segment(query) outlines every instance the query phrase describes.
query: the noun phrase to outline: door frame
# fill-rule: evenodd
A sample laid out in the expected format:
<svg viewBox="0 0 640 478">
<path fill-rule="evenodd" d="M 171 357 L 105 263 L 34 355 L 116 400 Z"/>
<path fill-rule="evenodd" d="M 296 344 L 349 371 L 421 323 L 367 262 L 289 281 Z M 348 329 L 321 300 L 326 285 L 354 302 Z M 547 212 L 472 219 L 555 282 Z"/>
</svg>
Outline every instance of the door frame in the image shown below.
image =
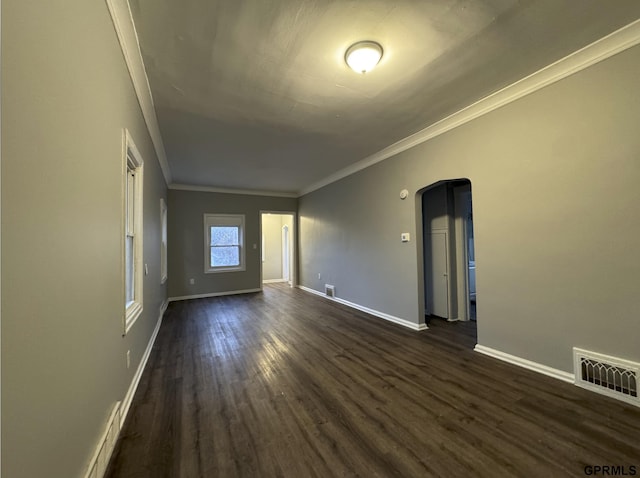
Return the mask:
<svg viewBox="0 0 640 478">
<path fill-rule="evenodd" d="M 281 253 L 282 257 L 282 271 L 283 279 L 291 286 L 291 268 L 291 259 L 290 231 L 288 225 L 284 225 L 281 229 L 282 229 L 282 249 Z"/>
<path fill-rule="evenodd" d="M 290 239 L 289 243 L 290 247 L 290 256 L 291 260 L 290 269 L 290 281 L 289 285 L 292 287 L 296 287 L 298 283 L 297 280 L 297 263 L 298 259 L 297 246 L 297 237 L 298 231 L 297 224 L 298 216 L 296 211 L 291 211 L 287 210 L 283 211 L 277 210 L 259 210 L 259 229 L 260 243 L 261 247 L 263 243 L 263 235 L 262 218 L 263 214 L 282 215 L 292 216 L 292 227 L 290 233 Z M 263 290 L 263 274 L 262 247 L 260 248 L 260 256 L 259 260 L 260 276 L 260 290 Z"/>
<path fill-rule="evenodd" d="M 455 222 L 456 266 L 457 292 L 458 316 L 458 320 L 465 321 L 470 320 L 470 306 L 469 271 L 468 233 L 467 226 L 466 215 L 470 213 L 467 206 L 467 197 L 471 196 L 471 189 L 470 185 L 462 185 L 464 186 L 454 187 L 454 200 Z"/>
<path fill-rule="evenodd" d="M 427 315 L 432 312 L 427 308 L 426 297 L 427 273 L 425 261 L 426 248 L 429 240 L 428 236 L 431 231 L 425 221 L 425 208 L 429 206 L 425 204 L 424 196 L 427 192 L 435 188 L 454 183 L 461 186 L 465 183 L 470 187 L 468 191 L 473 201 L 473 182 L 467 177 L 443 179 L 433 182 L 417 190 L 414 197 L 416 228 L 415 250 L 417 261 L 417 272 L 419 324 L 425 327 Z M 467 263 L 463 274 L 458 274 L 459 264 L 458 248 L 461 246 L 456 233 L 460 229 L 456 223 L 457 216 L 451 207 L 450 212 L 449 228 L 450 238 L 448 259 L 449 277 L 449 314 L 453 311 L 452 306 L 456 305 L 457 312 L 456 317 L 448 321 L 463 320 L 471 320 L 471 305 L 469 299 L 469 279 L 467 242 L 464 240 L 464 256 Z M 459 307 L 460 295 L 460 286 L 465 289 L 463 299 L 466 303 Z M 468 233 L 465 221 L 464 228 L 464 235 L 468 237 Z M 451 194 L 450 199 L 455 205 L 455 194 Z M 451 271 L 451 265 L 455 260 L 455 271 Z M 456 279 L 452 281 L 452 273 L 456 273 Z M 462 313 L 465 313 L 465 319 L 459 318 Z M 475 242 L 477 255 L 477 237 Z M 451 189 L 455 192 L 456 186 Z"/>
</svg>

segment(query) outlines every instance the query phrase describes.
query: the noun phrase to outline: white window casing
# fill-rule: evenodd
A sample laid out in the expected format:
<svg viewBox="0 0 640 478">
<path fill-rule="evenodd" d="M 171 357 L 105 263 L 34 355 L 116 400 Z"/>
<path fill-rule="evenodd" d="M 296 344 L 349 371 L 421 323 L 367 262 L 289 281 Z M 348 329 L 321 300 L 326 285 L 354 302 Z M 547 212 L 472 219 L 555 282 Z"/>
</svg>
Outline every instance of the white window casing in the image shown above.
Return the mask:
<svg viewBox="0 0 640 478">
<path fill-rule="evenodd" d="M 204 214 L 204 273 L 213 273 L 240 271 L 245 271 L 245 216 L 228 214 Z"/>
<path fill-rule="evenodd" d="M 123 282 L 124 286 L 125 307 L 123 324 L 125 335 L 143 311 L 143 193 L 144 177 L 143 160 L 128 131 L 125 128 L 124 139 L 123 169 L 124 173 L 124 212 L 123 216 L 124 226 L 124 278 Z"/>
</svg>

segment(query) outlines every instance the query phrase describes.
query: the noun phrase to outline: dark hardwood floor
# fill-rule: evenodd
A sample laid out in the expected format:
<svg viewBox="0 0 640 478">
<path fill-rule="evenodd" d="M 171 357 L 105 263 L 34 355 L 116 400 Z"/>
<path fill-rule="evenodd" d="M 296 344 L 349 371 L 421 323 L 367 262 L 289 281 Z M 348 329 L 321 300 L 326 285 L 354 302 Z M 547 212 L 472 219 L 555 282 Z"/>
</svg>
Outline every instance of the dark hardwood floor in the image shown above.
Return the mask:
<svg viewBox="0 0 640 478">
<path fill-rule="evenodd" d="M 277 284 L 265 287 L 264 293 L 170 303 L 107 472 L 107 477 L 432 477 L 545 477 L 584 476 L 587 465 L 636 466 L 640 475 L 640 409 L 473 352 L 475 324 L 432 322 L 428 331 L 415 332 L 296 289 Z"/>
</svg>

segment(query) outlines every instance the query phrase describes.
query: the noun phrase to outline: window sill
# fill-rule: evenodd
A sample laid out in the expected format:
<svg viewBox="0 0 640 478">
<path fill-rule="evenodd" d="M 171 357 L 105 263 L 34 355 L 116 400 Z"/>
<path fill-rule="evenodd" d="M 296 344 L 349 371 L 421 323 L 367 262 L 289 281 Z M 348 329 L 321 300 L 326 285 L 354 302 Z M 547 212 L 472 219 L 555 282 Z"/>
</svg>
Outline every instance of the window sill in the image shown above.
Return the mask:
<svg viewBox="0 0 640 478">
<path fill-rule="evenodd" d="M 205 269 L 205 274 L 212 273 L 235 272 L 237 272 L 245 271 L 247 269 L 243 266 L 238 266 L 240 267 L 224 267 L 213 269 Z"/>
</svg>

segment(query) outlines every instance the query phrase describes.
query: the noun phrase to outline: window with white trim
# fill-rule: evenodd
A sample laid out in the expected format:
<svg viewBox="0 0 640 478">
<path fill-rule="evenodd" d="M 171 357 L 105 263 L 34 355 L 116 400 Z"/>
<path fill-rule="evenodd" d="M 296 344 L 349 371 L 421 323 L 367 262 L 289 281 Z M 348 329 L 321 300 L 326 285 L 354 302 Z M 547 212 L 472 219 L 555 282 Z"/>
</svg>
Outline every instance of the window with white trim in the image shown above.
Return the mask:
<svg viewBox="0 0 640 478">
<path fill-rule="evenodd" d="M 204 214 L 205 264 L 205 273 L 240 271 L 245 270 L 244 229 L 245 215 L 215 214 Z"/>
<path fill-rule="evenodd" d="M 125 168 L 126 173 L 124 183 L 124 220 L 125 224 L 124 231 L 124 267 L 125 275 L 124 279 L 125 299 L 124 329 L 126 334 L 143 310 L 143 234 L 142 222 L 143 212 L 142 206 L 143 196 L 143 160 L 129 133 L 125 129 L 125 152 L 124 156 L 126 164 Z"/>
<path fill-rule="evenodd" d="M 160 266 L 161 272 L 161 284 L 164 284 L 166 281 L 168 276 L 167 259 L 167 207 L 166 203 L 163 198 L 160 198 L 161 239 L 161 251 Z"/>
</svg>

